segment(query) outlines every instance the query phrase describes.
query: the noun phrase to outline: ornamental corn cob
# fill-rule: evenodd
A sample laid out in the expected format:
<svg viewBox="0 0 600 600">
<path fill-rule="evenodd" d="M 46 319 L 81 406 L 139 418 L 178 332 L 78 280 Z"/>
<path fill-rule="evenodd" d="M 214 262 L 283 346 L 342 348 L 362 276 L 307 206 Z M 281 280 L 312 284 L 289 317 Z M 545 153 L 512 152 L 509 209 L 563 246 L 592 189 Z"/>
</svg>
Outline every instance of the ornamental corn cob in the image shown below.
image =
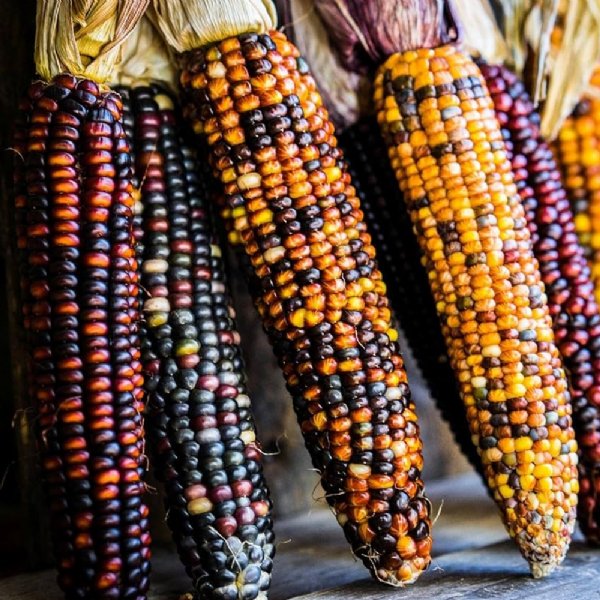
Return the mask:
<svg viewBox="0 0 600 600">
<path fill-rule="evenodd" d="M 24 171 L 16 180 L 26 182 L 25 194 L 17 197 L 19 212 L 25 211 L 28 228 L 18 227 L 19 243 L 28 266 L 25 287 L 31 301 L 25 303 L 25 324 L 29 332 L 33 362 L 33 397 L 37 411 L 42 468 L 51 512 L 60 585 L 69 599 L 145 599 L 149 572 L 148 510 L 142 501 L 142 382 L 137 335 L 137 274 L 131 239 L 132 184 L 130 160 L 121 122 L 121 103 L 113 92 L 100 92 L 96 83 L 62 74 L 49 84 L 35 82 L 28 92 L 31 105 L 26 136 L 23 141 Z"/>
<path fill-rule="evenodd" d="M 189 97 L 188 111 L 196 131 L 205 135 L 211 151 L 210 161 L 224 188 L 226 207 L 222 214 L 230 223 L 230 240 L 243 245 L 256 275 L 252 289 L 255 302 L 280 362 L 314 466 L 321 472 L 326 497 L 354 550 L 378 579 L 397 586 L 414 580 L 430 562 L 429 504 L 423 494 L 421 444 L 412 404 L 381 275 L 374 261 L 375 253 L 329 119 L 298 50 L 278 31 L 266 35 L 244 34 L 186 54 L 182 83 Z"/>
<path fill-rule="evenodd" d="M 373 237 L 384 278 L 388 283 L 391 302 L 415 358 L 439 410 L 448 422 L 462 451 L 478 472 L 482 473 L 481 460 L 473 443 L 462 405 L 454 372 L 448 361 L 448 355 L 426 272 L 421 264 L 422 253 L 412 230 L 412 224 L 394 174 L 389 165 L 384 144 L 375 119 L 364 119 L 346 129 L 340 136 L 340 144 L 348 161 L 350 174 L 357 191 L 366 220 Z"/>
<path fill-rule="evenodd" d="M 142 285 L 149 295 L 144 304 L 148 345 L 144 357 L 148 392 L 148 436 L 153 452 L 157 477 L 165 483 L 168 521 L 182 560 L 201 598 L 226 598 L 250 600 L 267 596 L 274 550 L 270 502 L 261 467 L 261 456 L 255 444 L 255 430 L 246 389 L 238 334 L 233 320 L 235 315 L 225 281 L 224 266 L 215 236 L 211 233 L 208 207 L 198 174 L 199 164 L 192 151 L 179 137 L 178 121 L 169 97 L 154 88 L 142 87 L 121 90 L 124 98 L 131 103 L 131 121 L 143 213 L 143 234 Z"/>
<path fill-rule="evenodd" d="M 546 299 L 502 137 L 485 83 L 476 65 L 452 45 L 394 54 L 380 67 L 375 83 L 375 103 L 392 165 L 403 190 L 425 260 L 452 365 L 458 378 L 473 438 L 477 441 L 488 484 L 502 512 L 504 523 L 537 577 L 547 574 L 564 558 L 573 528 L 578 489 L 577 458 L 567 386 L 552 332 Z"/>
<path fill-rule="evenodd" d="M 600 304 L 600 98 L 584 98 L 575 108 L 571 116 L 564 121 L 553 147 L 562 176 L 563 183 L 574 214 L 575 229 L 590 266 L 596 301 Z M 600 86 L 600 70 L 592 77 L 592 85 Z"/>
<path fill-rule="evenodd" d="M 539 131 L 539 118 L 523 85 L 514 74 L 504 67 L 481 65 L 481 71 L 487 82 L 506 144 L 507 154 L 512 163 L 515 180 L 525 211 L 534 251 L 547 292 L 549 310 L 552 317 L 556 343 L 561 353 L 569 377 L 575 430 L 580 452 L 579 472 L 580 482 L 580 494 L 578 508 L 579 523 L 589 541 L 600 542 L 600 507 L 598 500 L 600 485 L 600 318 L 593 292 L 593 286 L 583 250 L 576 237 L 572 213 L 550 147 L 541 139 Z"/>
</svg>

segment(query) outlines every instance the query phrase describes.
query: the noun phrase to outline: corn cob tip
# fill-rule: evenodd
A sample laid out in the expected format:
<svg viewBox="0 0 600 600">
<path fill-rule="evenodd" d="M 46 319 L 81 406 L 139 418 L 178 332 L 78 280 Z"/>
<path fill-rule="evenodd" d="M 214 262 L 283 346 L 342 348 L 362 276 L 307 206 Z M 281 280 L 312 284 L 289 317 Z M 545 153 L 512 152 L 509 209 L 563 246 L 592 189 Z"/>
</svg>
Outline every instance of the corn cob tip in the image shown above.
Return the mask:
<svg viewBox="0 0 600 600">
<path fill-rule="evenodd" d="M 567 529 L 557 533 L 544 536 L 539 535 L 535 536 L 522 532 L 516 536 L 516 541 L 521 553 L 528 563 L 532 577 L 538 579 L 545 577 L 552 573 L 563 561 L 567 553 L 569 547 L 568 543 L 559 543 L 559 540 L 569 539 L 573 531 L 573 527 L 568 527 Z"/>
<path fill-rule="evenodd" d="M 553 572 L 558 565 L 558 563 L 543 563 L 531 562 L 530 565 L 531 574 L 534 579 L 540 579 L 548 575 Z"/>
</svg>

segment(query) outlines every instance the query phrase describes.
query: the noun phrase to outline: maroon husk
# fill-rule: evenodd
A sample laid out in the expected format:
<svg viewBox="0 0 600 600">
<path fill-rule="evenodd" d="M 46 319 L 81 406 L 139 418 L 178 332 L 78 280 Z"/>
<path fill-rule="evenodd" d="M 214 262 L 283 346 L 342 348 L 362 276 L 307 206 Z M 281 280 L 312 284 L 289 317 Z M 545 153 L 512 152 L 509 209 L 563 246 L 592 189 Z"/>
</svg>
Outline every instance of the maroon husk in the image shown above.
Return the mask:
<svg viewBox="0 0 600 600">
<path fill-rule="evenodd" d="M 315 0 L 315 7 L 328 27 L 329 34 L 333 45 L 336 49 L 344 66 L 351 71 L 362 73 L 371 72 L 377 67 L 391 54 L 421 48 L 431 48 L 445 44 L 459 36 L 459 26 L 450 0 Z"/>
</svg>

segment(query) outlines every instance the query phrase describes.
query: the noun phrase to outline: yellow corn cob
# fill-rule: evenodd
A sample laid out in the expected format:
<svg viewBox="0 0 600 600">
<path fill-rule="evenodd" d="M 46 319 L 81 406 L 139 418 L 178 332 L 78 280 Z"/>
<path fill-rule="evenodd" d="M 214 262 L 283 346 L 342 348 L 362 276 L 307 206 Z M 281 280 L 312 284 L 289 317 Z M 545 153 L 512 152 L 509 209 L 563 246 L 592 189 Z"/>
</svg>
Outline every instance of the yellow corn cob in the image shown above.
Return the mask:
<svg viewBox="0 0 600 600">
<path fill-rule="evenodd" d="M 553 146 L 563 179 L 563 183 L 573 210 L 575 229 L 586 254 L 590 267 L 595 290 L 596 301 L 600 303 L 600 128 L 600 98 L 586 98 L 579 103 L 570 117 L 566 119 Z M 596 70 L 590 83 L 600 89 L 600 70 Z"/>
<path fill-rule="evenodd" d="M 554 342 L 544 289 L 532 251 L 529 235 L 491 99 L 477 65 L 451 45 L 394 54 L 380 67 L 375 82 L 375 103 L 392 164 L 403 191 L 422 250 L 452 364 L 458 378 L 473 440 L 477 445 L 491 491 L 502 512 L 505 525 L 537 577 L 547 574 L 564 558 L 574 525 L 578 486 L 576 445 L 571 424 L 571 410 L 562 366 Z"/>
</svg>

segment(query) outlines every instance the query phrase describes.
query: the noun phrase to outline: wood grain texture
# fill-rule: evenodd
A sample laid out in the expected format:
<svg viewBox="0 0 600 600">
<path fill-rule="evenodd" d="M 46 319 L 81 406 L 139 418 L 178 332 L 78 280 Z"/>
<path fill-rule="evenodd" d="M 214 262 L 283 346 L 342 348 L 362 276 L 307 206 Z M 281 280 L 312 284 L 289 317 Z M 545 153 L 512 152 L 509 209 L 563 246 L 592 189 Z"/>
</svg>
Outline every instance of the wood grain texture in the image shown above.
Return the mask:
<svg viewBox="0 0 600 600">
<path fill-rule="evenodd" d="M 440 515 L 435 527 L 434 562 L 431 569 L 417 585 L 401 592 L 371 582 L 363 565 L 354 559 L 341 530 L 331 513 L 323 505 L 295 517 L 279 520 L 276 529 L 278 545 L 270 600 L 288 600 L 308 594 L 308 598 L 358 598 L 350 594 L 359 593 L 361 597 L 400 598 L 426 586 L 430 595 L 434 589 L 447 587 L 444 578 L 449 577 L 454 587 L 469 569 L 469 561 L 476 562 L 472 555 L 461 558 L 464 553 L 489 553 L 492 562 L 496 546 L 489 546 L 507 537 L 495 508 L 476 475 L 464 475 L 430 485 L 429 492 L 435 511 L 440 510 Z M 164 548 L 157 548 L 153 561 L 153 578 L 151 600 L 175 600 L 188 589 L 189 585 L 175 554 Z M 62 596 L 54 582 L 54 571 L 47 570 L 30 575 L 21 575 L 0 581 L 0 599 L 5 600 L 61 600 Z M 528 570 L 513 544 L 508 542 L 498 547 L 502 556 L 498 568 L 503 576 L 510 577 L 513 572 L 523 581 Z M 507 560 L 511 561 L 508 574 L 503 571 Z M 455 565 L 449 557 L 457 557 Z"/>
</svg>

